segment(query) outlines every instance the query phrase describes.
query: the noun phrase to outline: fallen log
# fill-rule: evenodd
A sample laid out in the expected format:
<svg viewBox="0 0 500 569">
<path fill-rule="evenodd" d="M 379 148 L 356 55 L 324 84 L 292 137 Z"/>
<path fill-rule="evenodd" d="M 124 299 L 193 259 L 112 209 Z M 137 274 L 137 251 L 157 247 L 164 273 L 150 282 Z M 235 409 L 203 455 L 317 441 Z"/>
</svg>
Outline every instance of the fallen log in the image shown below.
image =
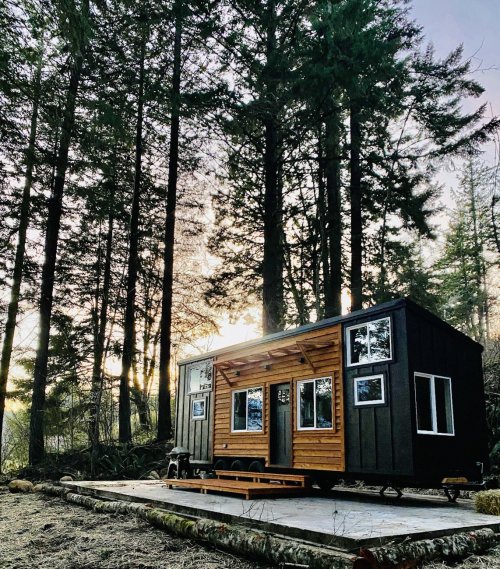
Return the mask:
<svg viewBox="0 0 500 569">
<path fill-rule="evenodd" d="M 230 552 L 255 559 L 259 559 L 277 565 L 285 565 L 304 566 L 310 569 L 352 569 L 355 556 L 332 548 L 311 545 L 295 540 L 282 537 L 255 529 L 232 525 L 208 519 L 183 516 L 140 503 L 120 501 L 109 501 L 101 500 L 85 495 L 75 493 L 64 487 L 47 484 L 38 484 L 36 490 L 46 494 L 60 497 L 69 502 L 90 508 L 96 512 L 134 515 L 152 524 L 177 536 L 205 542 Z"/>
</svg>

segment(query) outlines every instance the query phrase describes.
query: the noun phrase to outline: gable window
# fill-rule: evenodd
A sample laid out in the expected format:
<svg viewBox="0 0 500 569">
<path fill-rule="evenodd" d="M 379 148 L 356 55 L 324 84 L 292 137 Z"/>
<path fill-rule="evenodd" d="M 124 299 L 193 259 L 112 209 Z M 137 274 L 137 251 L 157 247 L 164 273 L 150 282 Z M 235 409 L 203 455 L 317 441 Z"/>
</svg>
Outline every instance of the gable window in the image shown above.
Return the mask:
<svg viewBox="0 0 500 569">
<path fill-rule="evenodd" d="M 415 389 L 417 424 L 417 432 L 421 434 L 454 435 L 454 426 L 452 397 L 451 378 L 419 373 L 415 373 Z"/>
<path fill-rule="evenodd" d="M 232 432 L 245 431 L 262 431 L 263 417 L 263 389 L 261 387 L 235 391 L 232 394 Z"/>
<path fill-rule="evenodd" d="M 301 430 L 312 429 L 331 429 L 333 424 L 332 421 L 332 377 L 324 377 L 315 379 L 299 381 L 297 385 L 298 396 L 297 401 L 298 428 Z"/>
<path fill-rule="evenodd" d="M 347 357 L 347 365 L 352 366 L 390 360 L 392 357 L 391 332 L 391 322 L 389 317 L 359 325 L 348 327 L 346 331 Z"/>
<path fill-rule="evenodd" d="M 354 378 L 354 394 L 355 406 L 381 404 L 385 403 L 385 399 L 384 376 L 382 374 L 371 376 Z"/>
<path fill-rule="evenodd" d="M 186 371 L 188 378 L 188 392 L 193 393 L 211 390 L 212 388 L 212 368 L 213 364 L 211 359 L 193 363 L 188 366 Z"/>
</svg>

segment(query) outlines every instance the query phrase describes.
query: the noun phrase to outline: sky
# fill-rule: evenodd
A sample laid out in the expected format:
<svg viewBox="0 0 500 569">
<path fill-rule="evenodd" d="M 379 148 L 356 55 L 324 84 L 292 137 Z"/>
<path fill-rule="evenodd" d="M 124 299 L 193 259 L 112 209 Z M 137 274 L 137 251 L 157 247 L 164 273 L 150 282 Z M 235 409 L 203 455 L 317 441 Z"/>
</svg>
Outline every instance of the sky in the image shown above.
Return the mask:
<svg viewBox="0 0 500 569">
<path fill-rule="evenodd" d="M 437 55 L 444 56 L 459 45 L 464 44 L 464 58 L 472 58 L 472 67 L 475 71 L 473 76 L 485 89 L 483 96 L 478 100 L 472 100 L 464 105 L 464 110 L 469 111 L 478 106 L 479 102 L 487 102 L 492 108 L 494 114 L 500 114 L 500 0 L 413 0 L 411 12 L 415 20 L 421 25 L 427 42 L 431 42 L 435 47 Z M 493 150 L 490 146 L 485 157 L 493 160 Z"/>
</svg>

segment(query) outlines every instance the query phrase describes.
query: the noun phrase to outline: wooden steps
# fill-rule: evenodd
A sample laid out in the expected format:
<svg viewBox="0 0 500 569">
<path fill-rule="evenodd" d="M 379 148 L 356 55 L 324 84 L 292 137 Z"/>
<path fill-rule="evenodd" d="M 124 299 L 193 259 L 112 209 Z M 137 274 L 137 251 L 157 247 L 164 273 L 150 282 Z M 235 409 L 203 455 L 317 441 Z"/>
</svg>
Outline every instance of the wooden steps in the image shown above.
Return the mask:
<svg viewBox="0 0 500 569">
<path fill-rule="evenodd" d="M 204 494 L 211 492 L 217 492 L 242 495 L 248 500 L 258 497 L 297 494 L 303 493 L 312 485 L 308 476 L 268 473 L 259 473 L 227 471 L 216 471 L 217 478 L 207 479 L 169 479 L 165 480 L 167 488 L 183 488 L 197 490 Z"/>
</svg>

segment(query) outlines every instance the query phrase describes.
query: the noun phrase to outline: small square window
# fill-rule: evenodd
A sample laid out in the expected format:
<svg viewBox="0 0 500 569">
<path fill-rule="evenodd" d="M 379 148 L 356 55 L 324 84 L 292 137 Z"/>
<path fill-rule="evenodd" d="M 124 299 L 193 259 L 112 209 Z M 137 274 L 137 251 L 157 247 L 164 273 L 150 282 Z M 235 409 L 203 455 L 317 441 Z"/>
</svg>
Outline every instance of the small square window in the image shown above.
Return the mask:
<svg viewBox="0 0 500 569">
<path fill-rule="evenodd" d="M 390 318 L 384 318 L 356 326 L 348 327 L 346 331 L 347 355 L 347 366 L 355 366 L 382 361 L 392 360 L 391 330 L 391 323 Z"/>
<path fill-rule="evenodd" d="M 192 420 L 206 420 L 206 401 L 205 397 L 200 399 L 194 399 L 192 402 Z"/>
<path fill-rule="evenodd" d="M 355 406 L 372 405 L 385 403 L 385 398 L 384 375 L 376 375 L 374 376 L 360 377 L 354 378 L 354 394 Z"/>
<path fill-rule="evenodd" d="M 419 373 L 415 373 L 415 390 L 417 429 L 418 434 L 454 436 L 454 426 L 452 396 L 451 378 Z"/>
</svg>

